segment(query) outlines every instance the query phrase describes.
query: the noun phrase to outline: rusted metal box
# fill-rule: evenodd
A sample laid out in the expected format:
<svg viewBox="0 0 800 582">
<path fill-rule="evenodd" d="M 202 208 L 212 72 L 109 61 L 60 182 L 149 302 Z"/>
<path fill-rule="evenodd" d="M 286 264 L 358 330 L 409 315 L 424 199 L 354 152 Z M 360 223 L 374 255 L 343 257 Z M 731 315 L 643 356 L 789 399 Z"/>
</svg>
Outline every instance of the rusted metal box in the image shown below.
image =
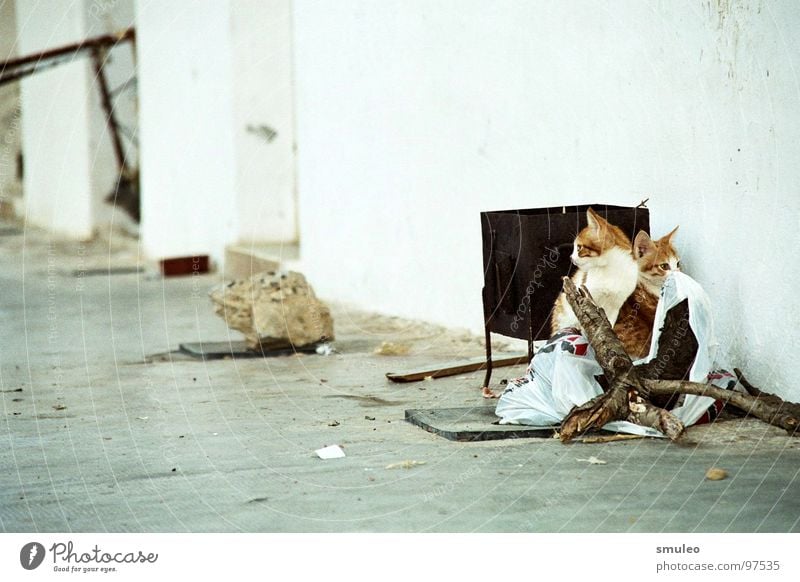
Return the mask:
<svg viewBox="0 0 800 582">
<path fill-rule="evenodd" d="M 571 275 L 574 268 L 570 260 L 575 236 L 587 225 L 586 212 L 590 206 L 611 223 L 621 228 L 632 240 L 640 229 L 649 233 L 649 211 L 645 206 L 628 207 L 600 204 L 481 212 L 482 229 L 484 277 L 483 300 L 487 357 L 487 372 L 484 386 L 488 386 L 491 375 L 491 353 L 490 332 L 528 341 L 529 357 L 532 357 L 534 340 L 549 339 L 551 308 L 562 288 L 562 277 Z"/>
</svg>

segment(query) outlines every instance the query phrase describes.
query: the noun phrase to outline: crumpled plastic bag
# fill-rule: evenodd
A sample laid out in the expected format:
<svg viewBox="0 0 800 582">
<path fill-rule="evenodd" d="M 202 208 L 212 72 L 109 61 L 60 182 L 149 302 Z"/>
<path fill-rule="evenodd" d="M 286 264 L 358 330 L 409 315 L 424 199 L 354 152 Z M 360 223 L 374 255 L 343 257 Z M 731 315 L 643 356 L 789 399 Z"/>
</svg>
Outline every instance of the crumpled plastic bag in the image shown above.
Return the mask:
<svg viewBox="0 0 800 582">
<path fill-rule="evenodd" d="M 581 405 L 603 392 L 595 377 L 604 374 L 596 360 L 594 351 L 585 337 L 575 330 L 563 330 L 551 338 L 534 356 L 524 376 L 508 382 L 507 387 L 498 400 L 496 412 L 501 424 L 522 424 L 545 428 L 556 428 L 575 405 Z M 680 272 L 674 272 L 664 282 L 655 316 L 654 329 L 649 355 L 633 363 L 645 363 L 656 357 L 660 334 L 667 312 L 686 298 L 689 303 L 689 324 L 698 342 L 698 350 L 689 375 L 692 382 L 711 383 L 721 388 L 732 389 L 737 385 L 735 377 L 718 366 L 715 361 L 717 348 L 709 299 L 701 286 L 690 277 Z M 686 395 L 681 404 L 670 411 L 686 426 L 714 419 L 722 405 L 709 397 Z M 603 428 L 612 431 L 656 437 L 664 437 L 660 431 L 625 421 L 607 423 Z"/>
</svg>

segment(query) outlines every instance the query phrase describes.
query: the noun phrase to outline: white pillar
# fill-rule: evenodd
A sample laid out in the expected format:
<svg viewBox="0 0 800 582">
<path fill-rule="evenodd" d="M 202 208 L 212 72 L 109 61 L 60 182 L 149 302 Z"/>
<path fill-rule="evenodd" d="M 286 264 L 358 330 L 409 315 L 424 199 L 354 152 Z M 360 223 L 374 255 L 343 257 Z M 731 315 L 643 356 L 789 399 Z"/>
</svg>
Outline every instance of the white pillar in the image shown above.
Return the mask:
<svg viewBox="0 0 800 582">
<path fill-rule="evenodd" d="M 207 253 L 219 264 L 229 243 L 254 241 L 289 242 L 297 239 L 294 192 L 294 142 L 292 109 L 290 0 L 205 0 L 192 2 L 169 0 L 154 2 L 138 0 L 136 4 L 142 207 L 141 237 L 145 252 L 153 259 Z"/>
<path fill-rule="evenodd" d="M 21 131 L 21 125 L 19 101 L 19 88 L 18 83 L 11 83 L 0 87 L 0 217 L 5 212 L 14 213 L 17 209 L 16 204 L 20 202 L 21 184 L 19 184 L 17 163 L 21 145 L 20 135 Z M 0 2 L 0 61 L 17 56 L 15 11 L 14 2 Z"/>
<path fill-rule="evenodd" d="M 294 103 L 292 68 L 292 25 L 291 0 L 232 0 L 233 60 L 235 96 L 234 100 L 235 142 L 237 161 L 237 240 L 244 246 L 254 242 L 288 243 L 297 240 L 297 224 L 295 194 L 295 144 L 293 111 Z"/>
<path fill-rule="evenodd" d="M 93 231 L 91 166 L 92 162 L 89 103 L 92 87 L 88 59 L 78 56 L 75 61 L 28 77 L 21 83 L 24 205 L 26 220 L 58 234 L 79 238 L 89 238 Z M 16 15 L 18 39 L 18 54 L 22 55 L 82 40 L 86 32 L 84 5 L 82 1 L 59 4 L 58 9 L 39 0 L 17 0 Z"/>
<path fill-rule="evenodd" d="M 142 202 L 141 238 L 145 253 L 153 259 L 208 253 L 217 263 L 223 259 L 225 245 L 235 239 L 235 168 L 230 23 L 230 2 L 226 0 L 187 2 L 176 0 L 159 2 L 138 1 L 136 5 L 138 82 L 140 117 L 140 171 Z"/>
</svg>

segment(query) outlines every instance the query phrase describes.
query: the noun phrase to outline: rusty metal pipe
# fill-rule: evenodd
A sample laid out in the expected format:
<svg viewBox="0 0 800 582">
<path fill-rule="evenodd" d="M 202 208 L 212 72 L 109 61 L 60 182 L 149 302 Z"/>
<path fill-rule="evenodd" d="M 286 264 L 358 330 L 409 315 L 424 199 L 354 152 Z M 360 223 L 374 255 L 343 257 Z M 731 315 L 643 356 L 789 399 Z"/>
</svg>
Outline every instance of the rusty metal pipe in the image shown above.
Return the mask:
<svg viewBox="0 0 800 582">
<path fill-rule="evenodd" d="M 135 29 L 132 27 L 113 34 L 103 35 L 87 39 L 74 43 L 50 49 L 21 57 L 0 61 L 0 74 L 6 70 L 32 63 L 36 63 L 69 54 L 76 54 L 82 51 L 100 47 L 108 47 L 123 42 L 135 40 Z"/>
<path fill-rule="evenodd" d="M 23 78 L 35 73 L 55 67 L 63 63 L 60 61 L 54 61 L 43 64 L 30 66 L 25 68 L 21 67 L 4 74 L 0 74 L 0 86 L 23 79 Z"/>
</svg>

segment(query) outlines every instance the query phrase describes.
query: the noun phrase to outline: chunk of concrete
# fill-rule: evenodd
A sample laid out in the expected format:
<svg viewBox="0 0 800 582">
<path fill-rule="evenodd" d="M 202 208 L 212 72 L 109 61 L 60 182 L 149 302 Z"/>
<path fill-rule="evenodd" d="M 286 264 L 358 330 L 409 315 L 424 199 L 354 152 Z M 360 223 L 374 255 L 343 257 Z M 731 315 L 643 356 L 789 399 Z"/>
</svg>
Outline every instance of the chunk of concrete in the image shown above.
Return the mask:
<svg viewBox="0 0 800 582">
<path fill-rule="evenodd" d="M 290 271 L 267 271 L 213 288 L 209 294 L 217 314 L 223 318 L 230 327 L 243 333 L 248 347 L 254 350 L 262 349 L 269 350 L 291 347 L 298 348 L 334 339 L 333 320 L 328 307 L 317 298 L 312 288 L 301 273 Z"/>
</svg>

